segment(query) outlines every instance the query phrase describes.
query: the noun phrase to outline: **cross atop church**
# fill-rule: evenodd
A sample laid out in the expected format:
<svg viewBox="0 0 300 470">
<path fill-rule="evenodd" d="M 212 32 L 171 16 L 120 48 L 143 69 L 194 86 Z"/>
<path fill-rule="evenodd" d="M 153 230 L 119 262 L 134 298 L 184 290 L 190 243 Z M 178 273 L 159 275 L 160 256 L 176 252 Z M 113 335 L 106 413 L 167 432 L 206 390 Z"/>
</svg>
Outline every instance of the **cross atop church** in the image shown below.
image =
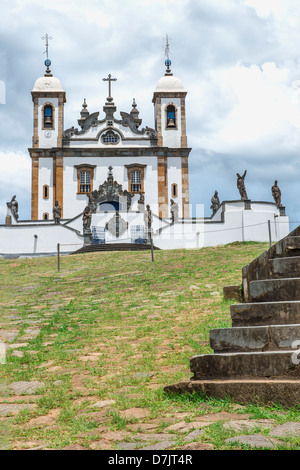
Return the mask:
<svg viewBox="0 0 300 470">
<path fill-rule="evenodd" d="M 47 42 L 53 38 L 47 34 L 44 34 L 46 35 L 41 38 L 44 42 L 45 40 L 45 43 L 46 49 L 44 53 L 46 54 L 47 60 L 48 58 L 48 50 L 49 42 Z"/>
<path fill-rule="evenodd" d="M 116 78 L 112 78 L 110 73 L 108 76 L 108 78 L 104 78 L 101 80 L 106 81 L 108 81 L 109 87 L 109 91 L 107 99 L 108 102 L 112 102 L 113 99 L 111 95 L 111 82 L 113 81 L 117 81 L 117 79 Z"/>
</svg>

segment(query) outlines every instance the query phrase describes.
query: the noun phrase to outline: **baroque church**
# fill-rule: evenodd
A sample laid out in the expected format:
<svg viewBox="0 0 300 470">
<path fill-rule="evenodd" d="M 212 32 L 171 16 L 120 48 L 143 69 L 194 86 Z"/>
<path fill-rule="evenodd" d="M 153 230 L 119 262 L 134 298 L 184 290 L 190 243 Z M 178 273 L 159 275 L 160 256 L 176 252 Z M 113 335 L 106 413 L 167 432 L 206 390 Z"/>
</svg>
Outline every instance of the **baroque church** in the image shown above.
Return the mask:
<svg viewBox="0 0 300 470">
<path fill-rule="evenodd" d="M 31 220 L 22 220 L 18 213 L 18 203 L 15 195 L 7 205 L 7 213 L 4 225 L 0 225 L 0 256 L 8 257 L 52 255 L 57 252 L 72 253 L 89 245 L 106 244 L 151 244 L 160 249 L 197 248 L 220 245 L 237 241 L 276 241 L 289 234 L 289 220 L 278 196 L 275 202 L 250 200 L 245 189 L 246 170 L 238 179 L 240 199 L 220 202 L 217 189 L 211 201 L 212 216 L 204 218 L 204 204 L 196 204 L 196 217 L 191 216 L 189 192 L 189 160 L 191 151 L 187 142 L 186 115 L 186 91 L 180 79 L 173 75 L 169 56 L 165 61 L 166 71 L 154 87 L 152 102 L 154 109 L 154 124 L 142 127 L 142 120 L 134 98 L 131 111 L 117 111 L 117 106 L 114 102 L 112 89 L 117 79 L 109 74 L 103 81 L 108 89 L 108 96 L 103 101 L 103 110 L 90 113 L 85 99 L 78 119 L 71 128 L 64 129 L 64 106 L 66 102 L 66 93 L 59 79 L 52 74 L 46 46 L 45 74 L 36 80 L 31 91 L 33 106 L 33 131 L 32 146 L 29 150 L 32 164 L 31 199 Z"/>
<path fill-rule="evenodd" d="M 129 194 L 129 209 L 136 210 L 139 199 L 150 205 L 152 211 L 160 217 L 170 217 L 170 203 L 171 199 L 176 203 L 179 217 L 189 217 L 189 198 L 188 159 L 190 150 L 187 146 L 185 100 L 186 92 L 180 79 L 174 76 L 170 69 L 171 62 L 167 59 L 165 76 L 159 79 L 153 94 L 155 128 L 142 127 L 142 121 L 134 98 L 131 112 L 120 111 L 120 119 L 117 115 L 117 107 L 112 98 L 112 83 L 117 80 L 109 75 L 104 80 L 108 86 L 108 94 L 102 111 L 89 113 L 85 99 L 78 120 L 78 125 L 64 130 L 64 105 L 66 101 L 66 94 L 59 79 L 53 76 L 50 70 L 50 61 L 46 61 L 47 68 L 43 77 L 37 79 L 32 90 L 34 120 L 32 146 L 29 151 L 32 162 L 32 183 L 31 214 L 32 220 L 47 220 L 52 218 L 52 210 L 56 200 L 61 208 L 61 219 L 70 219 L 82 212 L 91 199 L 96 200 L 108 176 Z M 110 198 L 108 194 L 98 200 L 97 211 L 120 210 L 120 203 L 115 196 Z"/>
</svg>

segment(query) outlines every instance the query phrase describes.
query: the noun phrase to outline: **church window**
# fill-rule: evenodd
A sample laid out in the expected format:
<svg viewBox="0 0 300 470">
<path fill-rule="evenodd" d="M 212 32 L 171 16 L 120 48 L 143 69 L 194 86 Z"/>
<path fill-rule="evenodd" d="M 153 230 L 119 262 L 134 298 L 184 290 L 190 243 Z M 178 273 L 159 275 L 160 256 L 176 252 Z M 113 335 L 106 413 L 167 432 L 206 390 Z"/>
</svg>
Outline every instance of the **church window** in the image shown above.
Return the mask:
<svg viewBox="0 0 300 470">
<path fill-rule="evenodd" d="M 46 129 L 53 129 L 54 127 L 54 120 L 53 106 L 50 104 L 46 104 L 43 109 L 43 128 Z"/>
<path fill-rule="evenodd" d="M 101 136 L 101 139 L 102 143 L 107 144 L 117 144 L 119 141 L 120 140 L 119 135 L 114 133 L 115 132 L 109 131 L 107 132 Z"/>
<path fill-rule="evenodd" d="M 124 165 L 127 169 L 128 183 L 128 191 L 132 193 L 137 193 L 141 192 L 144 193 L 144 174 L 146 166 L 147 165 L 135 163 L 137 164 Z"/>
<path fill-rule="evenodd" d="M 77 184 L 78 182 L 77 190 L 77 194 L 85 194 L 89 193 L 93 191 L 93 185 L 94 171 L 95 165 L 85 164 L 81 164 L 79 165 L 75 165 L 75 167 L 77 171 Z"/>
<path fill-rule="evenodd" d="M 48 199 L 49 197 L 49 187 L 48 185 L 44 185 L 43 188 L 43 197 L 44 199 Z"/>
<path fill-rule="evenodd" d="M 169 128 L 177 128 L 176 108 L 175 107 L 173 104 L 169 104 L 166 108 L 166 127 Z"/>
<path fill-rule="evenodd" d="M 90 171 L 81 171 L 80 174 L 80 193 L 90 193 L 91 173 Z"/>
<path fill-rule="evenodd" d="M 171 185 L 171 193 L 172 197 L 177 197 L 178 195 L 178 188 L 176 183 L 175 183 Z"/>
<path fill-rule="evenodd" d="M 137 192 L 141 191 L 141 171 L 137 170 L 134 170 L 130 172 L 131 190 L 131 192 Z"/>
<path fill-rule="evenodd" d="M 43 220 L 49 220 L 49 214 L 50 213 L 47 212 L 43 213 Z"/>
</svg>

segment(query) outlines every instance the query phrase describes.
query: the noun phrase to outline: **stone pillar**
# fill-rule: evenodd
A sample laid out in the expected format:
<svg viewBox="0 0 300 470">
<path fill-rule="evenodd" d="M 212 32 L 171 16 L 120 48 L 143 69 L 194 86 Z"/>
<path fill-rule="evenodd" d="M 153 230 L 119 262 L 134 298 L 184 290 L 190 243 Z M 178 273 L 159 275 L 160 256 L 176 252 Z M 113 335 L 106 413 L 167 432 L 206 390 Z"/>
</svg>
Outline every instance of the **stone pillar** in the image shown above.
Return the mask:
<svg viewBox="0 0 300 470">
<path fill-rule="evenodd" d="M 63 156 L 59 155 L 56 155 L 53 162 L 53 204 L 54 206 L 56 199 L 61 207 L 61 219 L 63 219 Z"/>
<path fill-rule="evenodd" d="M 168 174 L 167 161 L 167 157 L 158 157 L 158 197 L 159 213 L 159 217 L 169 217 L 168 204 Z"/>
<path fill-rule="evenodd" d="M 187 219 L 190 215 L 189 210 L 189 185 L 188 164 L 188 157 L 181 157 L 181 165 L 182 187 L 182 217 Z"/>
<path fill-rule="evenodd" d="M 187 148 L 187 144 L 186 125 L 186 116 L 185 101 L 185 97 L 181 97 L 181 101 L 180 99 L 181 105 L 181 147 L 183 148 Z"/>
<path fill-rule="evenodd" d="M 38 203 L 39 181 L 39 157 L 34 155 L 30 158 L 32 158 L 32 172 L 31 193 L 31 219 L 34 220 L 38 220 Z"/>
</svg>

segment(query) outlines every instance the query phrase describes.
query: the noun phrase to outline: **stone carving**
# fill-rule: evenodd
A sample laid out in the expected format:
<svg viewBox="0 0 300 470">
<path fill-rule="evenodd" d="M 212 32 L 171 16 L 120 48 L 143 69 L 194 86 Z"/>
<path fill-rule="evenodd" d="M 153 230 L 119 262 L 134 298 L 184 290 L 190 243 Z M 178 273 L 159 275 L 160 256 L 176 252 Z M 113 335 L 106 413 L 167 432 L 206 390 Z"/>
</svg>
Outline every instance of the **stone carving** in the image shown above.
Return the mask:
<svg viewBox="0 0 300 470">
<path fill-rule="evenodd" d="M 91 225 L 92 215 L 91 210 L 89 206 L 86 206 L 83 213 L 83 233 L 90 233 L 91 231 L 90 227 Z"/>
<path fill-rule="evenodd" d="M 11 200 L 10 202 L 7 202 L 7 206 L 11 211 L 11 212 L 17 221 L 19 217 L 18 212 L 18 203 L 16 199 L 16 195 L 14 195 Z"/>
<path fill-rule="evenodd" d="M 148 205 L 147 203 L 146 210 L 144 213 L 144 221 L 146 229 L 147 232 L 151 232 L 153 218 L 149 203 Z"/>
<path fill-rule="evenodd" d="M 211 204 L 210 208 L 212 209 L 212 216 L 214 216 L 216 212 L 217 212 L 221 205 L 220 202 L 217 191 L 216 190 L 212 198 L 211 199 Z"/>
<path fill-rule="evenodd" d="M 139 193 L 140 197 L 137 203 L 138 205 L 138 210 L 141 212 L 145 211 L 144 210 L 145 199 L 143 194 L 140 190 Z"/>
<path fill-rule="evenodd" d="M 156 131 L 153 129 L 147 126 L 146 127 L 141 129 L 141 130 L 138 129 L 135 121 L 133 116 L 125 112 L 120 112 L 120 114 L 122 118 L 123 119 L 119 121 L 115 121 L 126 127 L 129 127 L 131 131 L 135 134 L 142 135 L 147 135 L 152 139 L 157 137 Z"/>
<path fill-rule="evenodd" d="M 170 210 L 171 212 L 171 216 L 172 224 L 176 223 L 178 221 L 179 211 L 179 207 L 177 203 L 172 199 L 169 201 L 171 202 L 171 206 Z"/>
<path fill-rule="evenodd" d="M 275 182 L 271 189 L 273 197 L 275 202 L 278 207 L 282 207 L 281 200 L 281 191 L 279 187 L 278 186 L 278 182 L 276 179 Z"/>
<path fill-rule="evenodd" d="M 244 173 L 242 176 L 238 173 L 237 174 L 237 187 L 240 193 L 242 201 L 243 200 L 248 200 L 248 198 L 245 186 L 245 182 L 244 182 L 247 171 L 246 169 Z"/>
<path fill-rule="evenodd" d="M 118 212 L 116 212 L 112 218 L 106 223 L 105 227 L 108 232 L 109 232 L 114 236 L 118 238 L 120 236 L 124 233 L 125 233 L 128 228 L 128 222 L 127 222 L 122 218 Z"/>
<path fill-rule="evenodd" d="M 97 203 L 95 201 L 94 197 L 92 193 L 89 193 L 88 196 L 88 205 L 92 213 L 95 213 L 97 208 Z"/>
<path fill-rule="evenodd" d="M 96 207 L 103 202 L 117 202 L 120 206 L 120 210 L 127 211 L 130 209 L 132 200 L 135 194 L 130 193 L 126 190 L 123 190 L 122 185 L 115 181 L 112 172 L 112 167 L 110 166 L 107 180 L 103 184 L 99 186 L 98 190 L 92 191 L 91 195 L 91 199 Z"/>
<path fill-rule="evenodd" d="M 53 217 L 55 225 L 60 223 L 61 215 L 61 207 L 56 199 L 53 209 Z"/>
<path fill-rule="evenodd" d="M 109 107 L 105 107 L 106 117 L 104 120 L 98 120 L 99 112 L 96 112 L 88 115 L 84 120 L 80 120 L 81 130 L 79 130 L 73 126 L 67 129 L 63 133 L 63 138 L 68 139 L 72 138 L 74 135 L 79 136 L 85 134 L 91 127 L 95 127 L 102 124 L 108 120 L 112 120 L 117 123 L 125 127 L 129 127 L 131 131 L 135 134 L 140 135 L 147 135 L 150 139 L 154 139 L 158 136 L 155 130 L 147 126 L 139 131 L 136 120 L 134 116 L 128 113 L 124 112 L 120 112 L 122 119 L 120 120 L 115 119 L 113 116 L 115 109 L 116 108 L 108 106 Z"/>
<path fill-rule="evenodd" d="M 68 129 L 63 132 L 63 138 L 70 138 L 75 135 L 81 135 L 85 133 L 93 126 L 97 126 L 98 124 L 98 120 L 99 112 L 95 112 L 86 117 L 82 125 L 82 130 L 79 131 L 78 128 L 74 128 L 74 126 Z"/>
</svg>

